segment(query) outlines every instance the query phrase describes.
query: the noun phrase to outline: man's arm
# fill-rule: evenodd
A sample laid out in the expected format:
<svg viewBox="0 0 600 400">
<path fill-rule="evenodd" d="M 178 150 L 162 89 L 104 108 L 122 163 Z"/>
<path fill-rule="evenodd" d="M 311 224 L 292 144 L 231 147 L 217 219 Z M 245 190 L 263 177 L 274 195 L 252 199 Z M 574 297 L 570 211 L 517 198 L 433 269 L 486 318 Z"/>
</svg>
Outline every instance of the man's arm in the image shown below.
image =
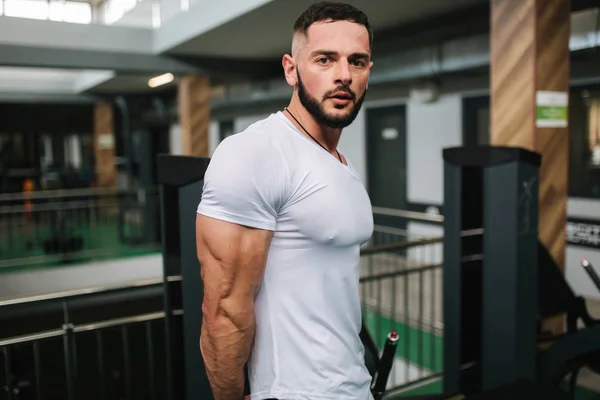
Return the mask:
<svg viewBox="0 0 600 400">
<path fill-rule="evenodd" d="M 203 317 L 200 340 L 200 348 L 215 400 L 239 400 L 243 399 L 244 381 L 243 368 L 249 357 L 255 329 L 254 298 L 259 287 L 264 273 L 268 250 L 273 235 L 272 231 L 249 228 L 235 224 L 214 219 L 198 214 L 196 222 L 196 234 L 198 258 L 201 264 L 201 275 L 204 286 L 204 296 L 202 305 Z"/>
</svg>

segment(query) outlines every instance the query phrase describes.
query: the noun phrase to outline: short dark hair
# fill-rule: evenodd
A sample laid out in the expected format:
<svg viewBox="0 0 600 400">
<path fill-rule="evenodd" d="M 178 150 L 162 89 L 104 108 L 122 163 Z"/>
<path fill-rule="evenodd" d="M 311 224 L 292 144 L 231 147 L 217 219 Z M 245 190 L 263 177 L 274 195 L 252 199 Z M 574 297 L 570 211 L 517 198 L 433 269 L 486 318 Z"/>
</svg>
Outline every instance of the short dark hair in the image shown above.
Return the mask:
<svg viewBox="0 0 600 400">
<path fill-rule="evenodd" d="M 296 21 L 293 28 L 294 33 L 301 33 L 306 35 L 309 28 L 314 23 L 325 20 L 342 21 L 348 21 L 357 23 L 364 26 L 367 30 L 369 35 L 369 42 L 371 49 L 373 46 L 373 32 L 367 16 L 363 12 L 351 5 L 345 3 L 324 1 L 312 5 L 302 13 Z"/>
</svg>

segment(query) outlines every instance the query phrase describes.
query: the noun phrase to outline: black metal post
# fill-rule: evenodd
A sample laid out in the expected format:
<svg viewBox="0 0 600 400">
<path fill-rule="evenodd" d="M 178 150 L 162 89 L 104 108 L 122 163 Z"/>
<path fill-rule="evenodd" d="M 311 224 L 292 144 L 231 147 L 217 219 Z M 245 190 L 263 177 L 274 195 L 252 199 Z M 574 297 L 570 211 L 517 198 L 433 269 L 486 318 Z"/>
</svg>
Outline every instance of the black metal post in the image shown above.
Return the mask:
<svg viewBox="0 0 600 400">
<path fill-rule="evenodd" d="M 212 394 L 199 349 L 199 335 L 202 316 L 201 304 L 202 294 L 202 284 L 200 278 L 200 268 L 196 253 L 195 234 L 196 209 L 201 197 L 204 174 L 208 166 L 209 158 L 185 156 L 159 155 L 157 159 L 157 181 L 160 186 L 161 200 L 161 220 L 163 259 L 165 319 L 168 382 L 167 387 L 167 400 L 203 399 L 210 400 Z M 175 319 L 173 314 L 177 306 L 174 302 L 179 302 L 184 315 Z M 179 274 L 182 280 L 177 279 Z"/>
<path fill-rule="evenodd" d="M 73 366 L 74 359 L 73 356 L 73 334 L 74 336 L 73 326 L 70 321 L 69 312 L 69 305 L 67 300 L 63 300 L 63 325 L 62 327 L 65 332 L 63 339 L 63 347 L 65 367 L 65 372 L 67 389 L 68 399 L 71 400 L 76 400 L 76 383 L 75 385 L 76 378 Z"/>
<path fill-rule="evenodd" d="M 444 394 L 449 395 L 460 394 L 469 395 L 515 382 L 520 378 L 533 380 L 535 373 L 537 302 L 537 273 L 538 211 L 537 176 L 540 160 L 540 155 L 517 147 L 474 146 L 445 149 L 443 155 L 445 163 L 444 204 L 445 215 L 444 228 Z"/>
<path fill-rule="evenodd" d="M 462 227 L 462 204 L 461 200 L 462 178 L 462 169 L 458 166 L 445 163 L 444 174 L 444 235 L 443 258 L 443 287 L 444 299 L 443 303 L 444 325 L 444 333 L 443 337 L 444 347 L 443 367 L 444 373 L 444 393 L 450 394 L 459 393 L 461 389 L 460 384 L 461 348 L 461 305 L 462 259 L 461 233 Z"/>
<path fill-rule="evenodd" d="M 540 158 L 537 154 L 520 149 L 506 150 L 506 157 L 485 169 L 484 200 L 484 218 L 483 321 L 482 390 L 491 390 L 524 379 L 534 381 L 536 374 L 538 295 L 538 201 L 538 173 Z"/>
</svg>

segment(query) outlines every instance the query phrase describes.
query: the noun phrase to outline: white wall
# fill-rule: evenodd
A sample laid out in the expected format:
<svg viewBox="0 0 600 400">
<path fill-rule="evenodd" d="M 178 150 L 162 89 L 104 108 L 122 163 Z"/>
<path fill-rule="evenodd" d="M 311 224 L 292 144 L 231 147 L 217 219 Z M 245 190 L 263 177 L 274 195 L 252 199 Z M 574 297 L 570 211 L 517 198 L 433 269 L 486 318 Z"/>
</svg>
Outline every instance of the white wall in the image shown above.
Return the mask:
<svg viewBox="0 0 600 400">
<path fill-rule="evenodd" d="M 462 145 L 462 96 L 458 94 L 443 95 L 436 103 L 422 103 L 411 101 L 407 103 L 407 202 L 439 205 L 443 205 L 443 198 L 444 176 L 442 150 L 448 147 Z M 443 235 L 443 226 L 418 222 L 409 222 L 407 227 L 409 238 L 438 237 Z M 442 246 L 434 245 L 427 252 L 430 263 L 442 262 L 443 258 Z M 414 256 L 423 258 L 423 249 L 416 249 Z"/>
<path fill-rule="evenodd" d="M 425 104 L 412 101 L 407 103 L 407 202 L 443 205 L 443 167 L 442 148 L 462 145 L 462 98 L 459 94 L 442 96 L 436 103 Z"/>
</svg>

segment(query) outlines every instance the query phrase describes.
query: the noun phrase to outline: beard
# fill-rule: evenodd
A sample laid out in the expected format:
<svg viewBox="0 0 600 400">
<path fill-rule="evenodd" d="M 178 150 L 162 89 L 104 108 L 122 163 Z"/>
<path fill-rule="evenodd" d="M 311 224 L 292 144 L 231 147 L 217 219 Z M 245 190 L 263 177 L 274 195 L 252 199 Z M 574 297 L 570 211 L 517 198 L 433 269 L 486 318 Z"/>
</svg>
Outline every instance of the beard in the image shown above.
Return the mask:
<svg viewBox="0 0 600 400">
<path fill-rule="evenodd" d="M 323 96 L 323 100 L 321 103 L 314 97 L 308 93 L 298 73 L 297 75 L 298 81 L 298 94 L 300 102 L 305 108 L 315 119 L 320 124 L 331 128 L 338 129 L 345 128 L 353 122 L 357 116 L 362 106 L 366 94 L 366 90 L 358 100 L 355 93 L 346 85 L 339 86 L 334 90 L 330 91 Z M 335 116 L 330 115 L 324 110 L 323 102 L 336 92 L 344 92 L 352 96 L 353 106 L 350 103 L 349 107 L 353 107 L 345 115 Z"/>
</svg>

